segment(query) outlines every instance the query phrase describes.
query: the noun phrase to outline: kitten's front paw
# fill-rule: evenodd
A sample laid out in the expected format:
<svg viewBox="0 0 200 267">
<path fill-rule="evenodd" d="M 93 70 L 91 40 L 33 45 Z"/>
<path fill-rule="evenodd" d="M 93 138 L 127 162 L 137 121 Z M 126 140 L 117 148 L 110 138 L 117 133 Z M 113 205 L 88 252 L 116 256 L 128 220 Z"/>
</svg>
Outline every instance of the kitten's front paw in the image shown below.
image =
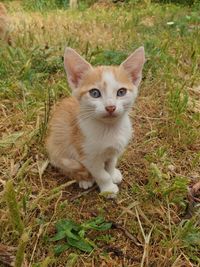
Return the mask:
<svg viewBox="0 0 200 267">
<path fill-rule="evenodd" d="M 121 173 L 120 170 L 119 170 L 115 168 L 113 174 L 111 176 L 113 183 L 118 184 L 120 184 L 122 180 L 122 178 L 123 178 Z"/>
<path fill-rule="evenodd" d="M 109 198 L 116 198 L 117 194 L 119 191 L 119 189 L 117 185 L 113 183 L 109 183 L 107 186 L 107 184 L 100 187 L 101 194 L 106 197 Z"/>
<path fill-rule="evenodd" d="M 83 181 L 79 181 L 79 187 L 85 189 L 87 189 L 93 186 L 94 182 L 93 180 L 87 181 L 81 180 Z"/>
</svg>

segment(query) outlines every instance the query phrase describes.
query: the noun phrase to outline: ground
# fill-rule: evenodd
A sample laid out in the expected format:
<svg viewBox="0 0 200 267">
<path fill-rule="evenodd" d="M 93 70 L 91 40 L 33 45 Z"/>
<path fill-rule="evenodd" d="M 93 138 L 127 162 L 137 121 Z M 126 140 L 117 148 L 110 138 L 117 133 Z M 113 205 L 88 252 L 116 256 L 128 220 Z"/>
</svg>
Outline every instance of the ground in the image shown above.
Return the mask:
<svg viewBox="0 0 200 267">
<path fill-rule="evenodd" d="M 6 2 L 10 18 L 11 45 L 0 42 L 0 186 L 1 190 L 0 207 L 1 224 L 0 229 L 1 242 L 0 247 L 0 266 L 5 266 L 5 262 L 10 262 L 17 249 L 24 259 L 24 266 L 148 266 L 157 267 L 200 266 L 199 182 L 200 178 L 200 84 L 200 7 L 198 3 L 190 7 L 181 5 L 149 3 L 150 1 L 114 4 L 101 2 L 87 7 L 82 5 L 80 10 L 58 9 L 52 8 L 38 10 L 38 6 L 34 6 L 34 1 Z M 71 182 L 48 164 L 44 143 L 50 110 L 57 100 L 70 95 L 70 90 L 67 84 L 63 66 L 63 53 L 65 45 L 73 47 L 94 65 L 118 64 L 140 45 L 144 45 L 147 59 L 142 80 L 139 96 L 131 114 L 134 130 L 134 136 L 126 151 L 119 161 L 119 167 L 124 177 L 117 200 L 108 200 L 100 196 L 97 188 L 84 194 L 76 183 Z M 56 242 L 51 240 L 55 233 L 55 223 L 61 219 L 71 219 L 78 223 L 82 223 L 99 215 L 103 216 L 105 221 L 114 223 L 110 230 L 97 232 L 92 230 L 87 233 L 88 237 L 96 243 L 96 248 L 90 253 L 85 253 L 72 247 L 56 257 L 54 250 Z M 12 190 L 13 184 L 18 206 L 17 210 Z M 13 182 L 10 186 L 5 184 L 8 180 Z"/>
</svg>

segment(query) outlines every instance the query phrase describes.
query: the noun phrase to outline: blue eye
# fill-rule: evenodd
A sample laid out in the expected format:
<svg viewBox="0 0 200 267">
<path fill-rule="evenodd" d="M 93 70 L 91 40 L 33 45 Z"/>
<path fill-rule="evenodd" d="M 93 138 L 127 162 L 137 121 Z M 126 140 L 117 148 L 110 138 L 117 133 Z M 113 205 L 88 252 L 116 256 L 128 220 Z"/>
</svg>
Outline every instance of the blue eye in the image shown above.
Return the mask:
<svg viewBox="0 0 200 267">
<path fill-rule="evenodd" d="M 117 92 L 117 96 L 121 97 L 125 95 L 127 93 L 127 89 L 125 88 L 120 88 Z"/>
<path fill-rule="evenodd" d="M 89 90 L 89 92 L 90 96 L 94 98 L 98 98 L 101 97 L 101 92 L 97 89 L 94 88 L 94 89 Z"/>
</svg>

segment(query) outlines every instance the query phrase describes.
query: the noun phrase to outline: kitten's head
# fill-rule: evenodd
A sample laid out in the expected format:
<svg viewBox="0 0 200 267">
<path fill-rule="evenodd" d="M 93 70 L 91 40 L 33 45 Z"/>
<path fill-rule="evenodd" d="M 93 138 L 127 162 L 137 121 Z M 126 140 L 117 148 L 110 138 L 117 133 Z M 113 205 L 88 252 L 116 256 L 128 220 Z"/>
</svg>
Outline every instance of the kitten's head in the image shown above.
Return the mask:
<svg viewBox="0 0 200 267">
<path fill-rule="evenodd" d="M 64 64 L 68 79 L 69 84 L 72 90 L 72 94 L 77 98 L 80 104 L 81 112 L 84 118 L 90 117 L 107 122 L 111 122 L 121 117 L 131 109 L 131 107 L 135 100 L 138 91 L 138 87 L 142 77 L 142 69 L 145 62 L 144 48 L 140 47 L 133 53 L 119 66 L 107 66 L 93 67 L 84 59 L 71 48 L 66 48 L 64 58 Z"/>
</svg>

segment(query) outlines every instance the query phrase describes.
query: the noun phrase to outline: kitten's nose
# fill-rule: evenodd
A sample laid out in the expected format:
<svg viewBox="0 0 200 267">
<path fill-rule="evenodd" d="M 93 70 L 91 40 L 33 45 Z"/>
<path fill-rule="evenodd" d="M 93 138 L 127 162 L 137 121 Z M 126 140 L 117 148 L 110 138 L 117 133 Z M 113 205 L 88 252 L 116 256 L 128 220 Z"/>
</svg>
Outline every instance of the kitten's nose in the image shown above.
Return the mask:
<svg viewBox="0 0 200 267">
<path fill-rule="evenodd" d="M 106 111 L 111 114 L 116 110 L 116 106 L 114 104 L 113 106 L 109 106 L 105 107 Z"/>
</svg>

